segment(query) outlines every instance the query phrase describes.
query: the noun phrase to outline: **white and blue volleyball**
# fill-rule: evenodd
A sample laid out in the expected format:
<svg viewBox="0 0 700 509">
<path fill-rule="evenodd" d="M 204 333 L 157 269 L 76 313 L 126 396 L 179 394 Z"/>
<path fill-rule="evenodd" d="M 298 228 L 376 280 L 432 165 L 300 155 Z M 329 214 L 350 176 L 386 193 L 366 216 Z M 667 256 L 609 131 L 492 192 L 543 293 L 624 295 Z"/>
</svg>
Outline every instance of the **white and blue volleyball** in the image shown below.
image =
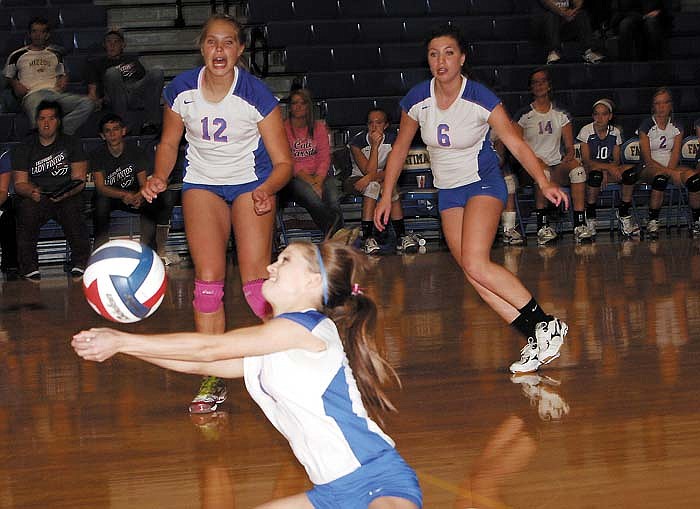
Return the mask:
<svg viewBox="0 0 700 509">
<path fill-rule="evenodd" d="M 113 240 L 102 245 L 92 253 L 83 277 L 83 287 L 86 298 L 91 307 L 99 314 L 110 321 L 122 323 L 130 323 L 142 320 L 155 312 L 163 300 L 167 284 L 164 265 L 156 253 L 150 248 L 135 241 L 127 240 Z"/>
</svg>

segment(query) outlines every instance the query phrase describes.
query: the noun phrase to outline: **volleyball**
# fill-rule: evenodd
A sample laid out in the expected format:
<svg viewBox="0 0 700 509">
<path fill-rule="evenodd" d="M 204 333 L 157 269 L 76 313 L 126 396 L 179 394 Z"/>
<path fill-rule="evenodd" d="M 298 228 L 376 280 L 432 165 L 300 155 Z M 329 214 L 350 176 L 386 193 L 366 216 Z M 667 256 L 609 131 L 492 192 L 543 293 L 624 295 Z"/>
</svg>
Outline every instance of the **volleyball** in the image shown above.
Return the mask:
<svg viewBox="0 0 700 509">
<path fill-rule="evenodd" d="M 92 253 L 83 277 L 83 290 L 89 304 L 98 314 L 111 321 L 122 323 L 130 323 L 139 321 L 153 314 L 162 302 L 167 284 L 164 265 L 155 252 L 150 248 L 135 241 L 127 240 L 113 240 L 102 245 Z"/>
</svg>

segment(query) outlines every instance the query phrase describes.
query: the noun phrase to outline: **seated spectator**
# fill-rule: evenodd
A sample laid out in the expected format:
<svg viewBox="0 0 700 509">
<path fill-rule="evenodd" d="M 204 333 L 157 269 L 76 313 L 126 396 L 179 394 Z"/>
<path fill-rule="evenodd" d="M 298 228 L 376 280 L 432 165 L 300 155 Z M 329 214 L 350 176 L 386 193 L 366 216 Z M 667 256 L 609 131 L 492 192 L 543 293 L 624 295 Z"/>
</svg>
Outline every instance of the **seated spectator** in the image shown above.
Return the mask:
<svg viewBox="0 0 700 509">
<path fill-rule="evenodd" d="M 651 184 L 652 189 L 649 201 L 649 216 L 646 228 L 647 235 L 651 238 L 658 238 L 660 210 L 663 204 L 665 190 L 669 182 L 679 186 L 684 185 L 688 192 L 688 199 L 692 214 L 691 234 L 695 238 L 700 238 L 700 170 L 678 166 L 684 131 L 672 121 L 673 99 L 670 89 L 663 87 L 656 90 L 652 99 L 652 116 L 641 124 L 638 130 L 640 151 L 642 158 L 641 180 Z"/>
<path fill-rule="evenodd" d="M 392 130 L 386 130 L 389 126 L 388 114 L 379 107 L 368 111 L 367 124 L 367 129 L 359 132 L 351 139 L 349 145 L 353 166 L 351 175 L 345 184 L 345 192 L 363 196 L 361 222 L 363 242 L 363 251 L 368 254 L 377 253 L 380 249 L 373 223 L 374 212 L 381 190 L 384 175 L 383 171 L 389 153 L 396 138 L 396 132 Z M 419 240 L 412 234 L 406 234 L 402 206 L 396 187 L 393 192 L 390 216 L 397 239 L 396 251 L 400 253 L 407 252 L 417 252 L 419 245 Z"/>
<path fill-rule="evenodd" d="M 612 8 L 611 29 L 619 35 L 619 57 L 624 60 L 657 59 L 663 58 L 664 50 L 663 5 L 663 0 L 612 0 Z"/>
<path fill-rule="evenodd" d="M 590 20 L 586 11 L 582 9 L 583 0 L 533 0 L 532 4 L 535 16 L 534 20 L 537 32 L 543 32 L 548 54 L 546 64 L 552 64 L 558 62 L 561 58 L 561 47 L 562 37 L 569 39 L 577 39 L 586 48 L 582 56 L 583 60 L 588 63 L 597 63 L 604 59 L 603 55 L 593 49 L 593 38 Z"/>
<path fill-rule="evenodd" d="M 282 192 L 284 197 L 297 203 L 308 211 L 314 222 L 326 237 L 332 236 L 343 227 L 344 221 L 338 198 L 338 189 L 334 176 L 329 174 L 330 164 L 330 147 L 327 129 L 325 123 L 314 118 L 314 110 L 309 90 L 299 89 L 291 92 L 289 115 L 284 125 L 294 161 L 294 175 Z"/>
<path fill-rule="evenodd" d="M 586 0 L 583 7 L 587 12 L 589 17 L 594 37 L 599 36 L 603 36 L 609 27 L 609 25 L 611 10 L 610 0 Z"/>
<path fill-rule="evenodd" d="M 146 183 L 148 165 L 148 159 L 142 148 L 125 143 L 126 128 L 122 119 L 117 114 L 107 114 L 100 120 L 99 133 L 105 144 L 94 151 L 90 156 L 90 167 L 93 172 L 96 191 L 93 197 L 93 217 L 96 248 L 109 240 L 110 213 L 114 210 L 121 210 L 140 214 L 140 222 L 141 242 L 155 250 L 167 265 L 171 262 L 165 251 L 169 230 L 170 218 L 174 202 L 174 193 L 167 191 L 161 194 L 150 203 L 146 202 L 140 192 L 141 187 Z"/>
<path fill-rule="evenodd" d="M 535 100 L 527 107 L 522 109 L 514 118 L 516 125 L 533 151 L 548 168 L 546 172 L 548 178 L 560 185 L 570 185 L 574 219 L 574 235 L 577 242 L 593 239 L 594 234 L 585 223 L 585 187 L 586 177 L 585 170 L 575 158 L 571 118 L 567 112 L 553 103 L 551 81 L 548 69 L 540 68 L 532 72 L 529 79 L 531 92 Z M 543 245 L 556 238 L 558 234 L 548 225 L 547 201 L 540 189 L 535 187 L 535 198 L 538 244 Z M 566 152 L 562 155 L 561 150 L 562 143 Z"/>
<path fill-rule="evenodd" d="M 84 188 L 88 163 L 78 138 L 61 133 L 62 109 L 57 101 L 43 101 L 38 105 L 35 121 L 39 130 L 15 148 L 12 157 L 14 171 L 15 191 L 17 195 L 17 238 L 19 273 L 27 279 L 39 280 L 37 244 L 41 227 L 50 219 L 55 219 L 62 228 L 71 250 L 71 275 L 79 277 L 83 275 L 90 253 L 90 242 L 88 229 L 83 212 L 83 200 L 80 193 Z"/>
<path fill-rule="evenodd" d="M 12 172 L 11 159 L 11 154 L 8 149 L 0 153 L 0 245 L 1 253 L 0 268 L 2 272 L 7 274 L 8 277 L 16 277 L 17 273 L 17 260 L 16 227 L 15 216 L 13 204 L 13 198 L 10 194 L 10 189 Z"/>
<path fill-rule="evenodd" d="M 581 143 L 582 161 L 587 174 L 586 195 L 586 223 L 592 232 L 596 232 L 596 206 L 601 189 L 608 183 L 620 183 L 622 187 L 621 194 L 621 199 L 617 209 L 620 232 L 625 236 L 639 236 L 640 228 L 631 214 L 634 186 L 638 178 L 638 171 L 635 165 L 621 165 L 621 148 L 622 140 L 620 130 L 611 123 L 613 115 L 613 102 L 608 99 L 600 99 L 593 104 L 593 121 L 580 129 L 577 138 Z"/>
<path fill-rule="evenodd" d="M 9 55 L 4 71 L 4 76 L 9 79 L 15 95 L 22 102 L 22 106 L 29 118 L 32 128 L 36 128 L 37 105 L 45 100 L 58 102 L 65 114 L 63 121 L 63 131 L 70 135 L 74 134 L 90 115 L 94 108 L 94 104 L 88 97 L 64 92 L 68 83 L 68 73 L 64 66 L 62 54 L 58 49 L 48 45 L 50 30 L 48 20 L 36 16 L 29 23 L 30 44 L 15 51 Z"/>
<path fill-rule="evenodd" d="M 107 106 L 124 120 L 129 119 L 128 112 L 143 109 L 143 125 L 128 126 L 130 132 L 140 131 L 141 134 L 154 134 L 159 131 L 162 120 L 160 104 L 164 80 L 162 69 L 144 67 L 137 54 L 123 53 L 126 45 L 123 33 L 118 30 L 111 30 L 105 34 L 103 42 L 106 53 L 105 55 L 88 61 L 87 70 L 88 96 L 95 102 L 97 109 Z"/>
</svg>

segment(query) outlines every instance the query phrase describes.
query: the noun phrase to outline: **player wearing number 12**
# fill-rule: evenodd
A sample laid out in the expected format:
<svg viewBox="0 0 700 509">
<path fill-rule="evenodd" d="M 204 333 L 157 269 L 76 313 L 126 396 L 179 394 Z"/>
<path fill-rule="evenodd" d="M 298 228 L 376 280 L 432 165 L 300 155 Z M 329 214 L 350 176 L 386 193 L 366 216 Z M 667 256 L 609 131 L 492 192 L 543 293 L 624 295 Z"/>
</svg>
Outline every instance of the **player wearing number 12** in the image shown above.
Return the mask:
<svg viewBox="0 0 700 509">
<path fill-rule="evenodd" d="M 391 207 L 391 192 L 397 180 L 414 136 L 420 126 L 422 138 L 429 151 L 435 186 L 439 189 L 438 201 L 443 231 L 450 251 L 475 289 L 491 308 L 528 339 L 520 360 L 512 364 L 510 370 L 515 373 L 534 371 L 557 357 L 567 331 L 566 324 L 544 312 L 516 276 L 490 259 L 490 252 L 507 197 L 507 189 L 490 136 L 491 128 L 531 175 L 546 197 L 557 205 L 562 202 L 568 205 L 567 197 L 560 188 L 545 177 L 543 165 L 515 129 L 499 99 L 487 88 L 461 74 L 466 58 L 466 41 L 457 28 L 446 24 L 434 30 L 427 42 L 427 56 L 433 79 L 416 85 L 401 101 L 402 112 L 399 133 L 387 161 L 381 199 L 375 211 L 375 226 L 381 230 L 387 224 Z"/>
<path fill-rule="evenodd" d="M 271 259 L 275 195 L 291 177 L 292 162 L 277 99 L 262 82 L 236 64 L 244 50 L 245 35 L 240 24 L 230 16 L 215 13 L 205 24 L 200 35 L 200 49 L 205 65 L 178 75 L 164 90 L 165 107 L 162 137 L 156 153 L 154 173 L 141 191 L 149 202 L 166 189 L 167 179 L 176 162 L 183 131 L 187 142 L 185 174 L 183 180 L 182 200 L 186 235 L 195 270 L 194 315 L 197 333 L 223 334 L 226 324 L 223 304 L 227 247 L 232 227 L 236 240 L 237 258 L 246 301 L 256 315 L 264 319 L 270 309 L 261 292 L 262 283 L 267 274 L 266 268 Z M 226 396 L 226 389 L 218 379 L 205 377 L 199 392 L 189 407 L 192 413 L 213 412 Z"/>
</svg>

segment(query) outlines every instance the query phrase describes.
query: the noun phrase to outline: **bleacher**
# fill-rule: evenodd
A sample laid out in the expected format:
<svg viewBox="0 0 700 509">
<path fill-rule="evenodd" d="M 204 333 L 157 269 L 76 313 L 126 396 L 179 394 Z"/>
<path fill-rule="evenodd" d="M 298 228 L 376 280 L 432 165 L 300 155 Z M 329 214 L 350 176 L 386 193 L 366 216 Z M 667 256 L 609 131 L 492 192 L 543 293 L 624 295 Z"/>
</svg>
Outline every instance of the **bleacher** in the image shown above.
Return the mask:
<svg viewBox="0 0 700 509">
<path fill-rule="evenodd" d="M 247 26 L 260 28 L 264 36 L 262 58 L 267 58 L 271 71 L 264 78 L 281 99 L 294 80 L 311 89 L 330 128 L 336 149 L 341 149 L 349 137 L 364 126 L 367 109 L 378 105 L 389 111 L 395 123 L 399 117 L 398 100 L 415 84 L 429 77 L 423 42 L 428 27 L 446 21 L 462 27 L 469 40 L 468 60 L 471 75 L 495 90 L 511 113 L 530 102 L 527 74 L 545 61 L 545 49 L 531 38 L 529 1 L 513 0 L 251 0 L 226 3 Z M 116 25 L 125 30 L 129 49 L 141 53 L 145 62 L 165 68 L 166 79 L 198 63 L 199 56 L 193 40 L 211 7 L 207 0 L 185 0 L 179 12 L 175 3 L 162 0 L 96 0 L 0 0 L 0 57 L 4 62 L 10 52 L 25 43 L 26 24 L 39 13 L 52 23 L 52 43 L 63 48 L 71 78 L 70 91 L 85 93 L 84 69 L 87 56 L 99 52 L 106 27 Z M 616 102 L 616 121 L 629 139 L 642 119 L 648 116 L 651 93 L 656 86 L 669 86 L 674 93 L 675 118 L 690 135 L 692 123 L 700 114 L 700 9 L 689 1 L 674 0 L 673 29 L 668 41 L 667 59 L 653 62 L 616 62 L 616 40 L 607 41 L 609 59 L 596 66 L 584 64 L 579 57 L 582 49 L 577 43 L 565 43 L 562 62 L 551 67 L 556 99 L 574 115 L 574 132 L 589 121 L 592 101 L 605 95 Z M 434 190 L 415 186 L 415 173 L 427 174 L 427 167 L 402 174 L 404 206 L 416 227 L 430 234 L 439 231 Z M 0 113 L 0 145 L 15 143 L 28 132 L 28 123 L 22 114 Z M 358 218 L 359 200 L 349 197 L 342 206 L 351 225 Z M 80 132 L 88 147 L 97 143 L 93 123 Z M 117 234 L 135 232 L 133 218 L 125 218 L 122 228 L 116 220 Z M 300 219 L 299 211 L 287 210 L 291 219 Z M 183 238 L 176 248 L 187 249 Z M 150 140 L 134 138 L 134 143 L 146 143 Z M 310 232 L 306 227 L 299 229 L 302 236 Z"/>
</svg>

